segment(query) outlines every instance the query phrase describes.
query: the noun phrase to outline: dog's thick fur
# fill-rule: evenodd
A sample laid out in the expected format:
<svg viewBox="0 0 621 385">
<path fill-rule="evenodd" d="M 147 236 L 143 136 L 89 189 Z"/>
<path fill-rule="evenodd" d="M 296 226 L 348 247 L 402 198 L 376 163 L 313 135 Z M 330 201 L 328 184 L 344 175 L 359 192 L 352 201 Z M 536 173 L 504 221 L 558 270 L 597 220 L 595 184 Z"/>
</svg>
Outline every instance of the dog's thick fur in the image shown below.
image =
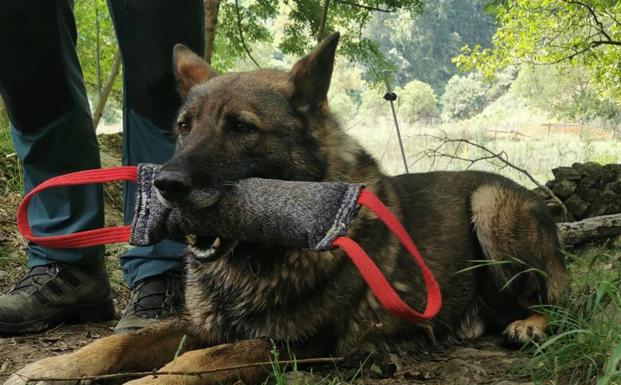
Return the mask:
<svg viewBox="0 0 621 385">
<path fill-rule="evenodd" d="M 218 75 L 197 56 L 181 45 L 175 48 L 175 69 L 181 94 L 186 98 L 178 116 L 178 150 L 162 172 L 166 175 L 158 186 L 166 199 L 180 200 L 194 187 L 211 190 L 214 202 L 237 180 L 248 177 L 320 181 L 342 181 L 363 183 L 380 197 L 403 222 L 441 286 L 444 306 L 436 318 L 424 324 L 409 324 L 388 314 L 378 303 L 350 262 L 338 251 L 320 253 L 259 244 L 246 244 L 223 240 L 227 248 L 216 260 L 204 261 L 189 253 L 186 296 L 189 328 L 176 321 L 131 334 L 110 336 L 68 355 L 49 358 L 24 367 L 18 374 L 25 377 L 94 375 L 119 371 L 152 370 L 172 360 L 182 334 L 191 335 L 185 352 L 162 370 L 198 371 L 224 365 L 268 360 L 271 343 L 264 337 L 288 343 L 301 356 L 377 351 L 414 352 L 423 346 L 442 345 L 481 335 L 485 331 L 504 330 L 508 338 L 520 342 L 542 334 L 546 319 L 530 311 L 530 305 L 555 303 L 568 285 L 555 224 L 534 195 L 506 178 L 484 172 L 437 172 L 389 177 L 381 173 L 376 161 L 341 128 L 328 110 L 326 96 L 329 86 L 338 35 L 332 35 L 293 67 L 289 73 L 273 70 Z M 373 215 L 363 209 L 350 233 L 369 253 L 406 302 L 420 309 L 424 305 L 425 294 L 421 276 L 406 252 Z M 193 384 L 234 381 L 239 378 L 249 382 L 260 380 L 266 371 L 258 367 L 218 373 L 217 377 L 181 376 L 144 377 L 130 383 Z M 6 384 L 24 384 L 23 378 L 15 375 Z"/>
</svg>

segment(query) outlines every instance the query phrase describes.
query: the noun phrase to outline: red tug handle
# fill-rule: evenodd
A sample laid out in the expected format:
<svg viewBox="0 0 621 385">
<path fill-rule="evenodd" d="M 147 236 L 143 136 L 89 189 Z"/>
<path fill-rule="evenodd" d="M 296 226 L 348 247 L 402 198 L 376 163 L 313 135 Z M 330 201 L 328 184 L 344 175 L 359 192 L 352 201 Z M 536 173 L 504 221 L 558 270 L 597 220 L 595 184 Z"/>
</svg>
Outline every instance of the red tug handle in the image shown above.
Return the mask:
<svg viewBox="0 0 621 385">
<path fill-rule="evenodd" d="M 420 322 L 428 320 L 436 316 L 442 307 L 442 300 L 440 288 L 433 274 L 426 265 L 413 241 L 403 226 L 395 216 L 381 201 L 376 195 L 363 188 L 358 198 L 358 204 L 366 207 L 378 216 L 378 217 L 397 238 L 412 258 L 421 271 L 426 290 L 426 305 L 423 313 L 417 312 L 404 302 L 388 282 L 381 271 L 368 255 L 355 241 L 350 238 L 342 236 L 335 239 L 332 245 L 342 248 L 356 267 L 369 287 L 383 307 L 395 316 L 410 322 Z"/>
<path fill-rule="evenodd" d="M 28 240 L 45 247 L 56 248 L 74 248 L 94 246 L 112 243 L 127 242 L 130 234 L 130 225 L 87 230 L 71 234 L 48 236 L 34 236 L 28 222 L 27 207 L 31 198 L 39 192 L 50 187 L 55 187 L 109 182 L 122 180 L 135 182 L 137 178 L 137 168 L 133 166 L 120 166 L 116 167 L 79 171 L 51 178 L 38 185 L 25 196 L 18 209 L 16 221 L 19 232 Z"/>
<path fill-rule="evenodd" d="M 419 313 L 406 304 L 388 282 L 378 267 L 361 247 L 353 240 L 345 236 L 338 237 L 332 242 L 333 246 L 344 250 L 382 306 L 395 316 L 410 322 L 420 322 L 429 320 L 439 313 L 442 302 L 440 288 L 432 273 L 426 265 L 410 236 L 392 212 L 370 191 L 362 189 L 356 203 L 368 208 L 382 221 L 397 238 L 412 258 L 421 271 L 426 290 L 426 305 L 423 313 Z M 25 196 L 17 211 L 17 226 L 20 233 L 28 240 L 43 246 L 53 248 L 74 248 L 94 246 L 128 241 L 131 229 L 129 225 L 88 230 L 70 234 L 50 236 L 34 236 L 28 222 L 27 207 L 31 198 L 39 192 L 50 187 L 55 187 L 117 181 L 137 181 L 137 169 L 134 165 L 108 168 L 80 171 L 51 178 L 38 185 Z"/>
</svg>

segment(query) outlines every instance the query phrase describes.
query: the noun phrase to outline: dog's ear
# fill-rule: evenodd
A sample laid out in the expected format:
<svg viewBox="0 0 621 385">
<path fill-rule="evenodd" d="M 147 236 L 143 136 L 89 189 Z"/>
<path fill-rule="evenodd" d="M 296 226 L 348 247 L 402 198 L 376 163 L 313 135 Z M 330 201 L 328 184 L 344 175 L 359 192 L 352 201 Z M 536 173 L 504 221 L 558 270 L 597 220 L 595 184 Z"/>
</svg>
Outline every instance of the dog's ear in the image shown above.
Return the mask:
<svg viewBox="0 0 621 385">
<path fill-rule="evenodd" d="M 301 109 L 315 109 L 321 106 L 326 99 L 330 84 L 334 63 L 336 48 L 339 40 L 340 34 L 337 32 L 321 41 L 315 49 L 296 63 L 289 73 L 289 80 L 293 85 L 293 90 L 292 101 L 295 106 Z"/>
<path fill-rule="evenodd" d="M 199 84 L 217 76 L 217 72 L 206 62 L 183 44 L 176 44 L 173 49 L 173 69 L 177 83 L 177 87 L 180 95 L 184 98 L 192 86 Z"/>
</svg>

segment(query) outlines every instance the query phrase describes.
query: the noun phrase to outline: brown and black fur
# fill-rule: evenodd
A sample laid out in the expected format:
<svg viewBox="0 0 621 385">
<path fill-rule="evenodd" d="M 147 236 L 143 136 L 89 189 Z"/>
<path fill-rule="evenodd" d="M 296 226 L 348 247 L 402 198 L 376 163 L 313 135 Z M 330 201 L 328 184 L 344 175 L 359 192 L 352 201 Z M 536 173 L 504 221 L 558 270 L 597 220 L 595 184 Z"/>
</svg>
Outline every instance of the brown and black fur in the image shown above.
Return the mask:
<svg viewBox="0 0 621 385">
<path fill-rule="evenodd" d="M 555 303 L 563 294 L 568 284 L 555 224 L 535 195 L 504 177 L 484 172 L 437 172 L 390 177 L 383 174 L 374 158 L 342 130 L 328 108 L 326 97 L 329 86 L 338 35 L 332 35 L 293 67 L 289 73 L 273 70 L 217 75 L 209 66 L 184 47 L 175 48 L 175 66 L 180 92 L 186 98 L 178 119 L 179 144 L 173 159 L 164 166 L 158 186 L 165 200 L 183 200 L 193 188 L 210 189 L 214 203 L 236 181 L 246 177 L 363 183 L 383 200 L 404 224 L 440 285 L 444 302 L 439 316 L 424 324 L 411 324 L 391 316 L 378 303 L 348 259 L 340 251 L 318 252 L 259 244 L 239 244 L 229 253 L 209 262 L 193 257 L 193 250 L 201 247 L 201 239 L 187 252 L 188 270 L 186 297 L 189 326 L 187 331 L 176 324 L 126 335 L 108 337 L 67 356 L 54 357 L 29 366 L 20 371 L 22 375 L 59 374 L 97 374 L 119 370 L 141 370 L 162 366 L 173 357 L 176 346 L 162 336 L 179 336 L 182 330 L 193 335 L 188 349 L 204 349 L 187 352 L 163 369 L 196 371 L 215 366 L 226 356 L 229 363 L 268 360 L 270 346 L 265 337 L 293 345 L 299 356 L 340 355 L 372 351 L 415 352 L 422 347 L 439 346 L 480 335 L 485 331 L 505 331 L 508 338 L 520 342 L 543 333 L 545 319 L 529 310 L 531 305 Z M 424 305 L 425 293 L 420 274 L 409 256 L 374 216 L 363 209 L 349 235 L 363 246 L 406 302 L 419 309 Z M 135 361 L 121 364 L 118 355 L 131 355 L 140 339 L 149 338 L 157 357 L 147 363 Z M 167 376 L 141 379 L 131 383 L 210 383 L 208 377 Z M 248 381 L 257 381 L 261 376 L 257 370 L 220 374 L 216 381 L 227 382 L 241 376 Z M 70 361 L 87 362 L 89 356 L 110 364 L 104 367 L 68 368 Z M 473 261 L 505 262 L 478 266 Z M 24 383 L 13 377 L 11 384 Z"/>
</svg>

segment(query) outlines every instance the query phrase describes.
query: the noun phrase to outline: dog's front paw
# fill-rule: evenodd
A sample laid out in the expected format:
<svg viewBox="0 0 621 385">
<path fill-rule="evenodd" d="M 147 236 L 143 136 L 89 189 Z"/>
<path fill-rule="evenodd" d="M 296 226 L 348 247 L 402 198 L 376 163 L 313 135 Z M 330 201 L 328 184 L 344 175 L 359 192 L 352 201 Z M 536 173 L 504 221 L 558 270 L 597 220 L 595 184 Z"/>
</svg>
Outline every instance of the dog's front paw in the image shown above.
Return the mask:
<svg viewBox="0 0 621 385">
<path fill-rule="evenodd" d="M 62 378 L 74 378 L 79 376 L 81 371 L 78 364 L 72 359 L 71 354 L 59 355 L 61 356 L 50 357 L 37 361 L 26 366 L 10 376 L 8 380 L 4 382 L 4 385 L 23 385 L 27 384 L 46 385 L 69 385 L 78 384 L 79 380 L 55 381 L 47 381 L 43 379 Z"/>
<path fill-rule="evenodd" d="M 541 341 L 544 337 L 544 324 L 533 319 L 535 317 L 531 317 L 524 320 L 516 320 L 507 326 L 503 334 L 505 340 L 505 344 L 511 347 L 516 347 L 518 348 L 530 341 Z"/>
</svg>

